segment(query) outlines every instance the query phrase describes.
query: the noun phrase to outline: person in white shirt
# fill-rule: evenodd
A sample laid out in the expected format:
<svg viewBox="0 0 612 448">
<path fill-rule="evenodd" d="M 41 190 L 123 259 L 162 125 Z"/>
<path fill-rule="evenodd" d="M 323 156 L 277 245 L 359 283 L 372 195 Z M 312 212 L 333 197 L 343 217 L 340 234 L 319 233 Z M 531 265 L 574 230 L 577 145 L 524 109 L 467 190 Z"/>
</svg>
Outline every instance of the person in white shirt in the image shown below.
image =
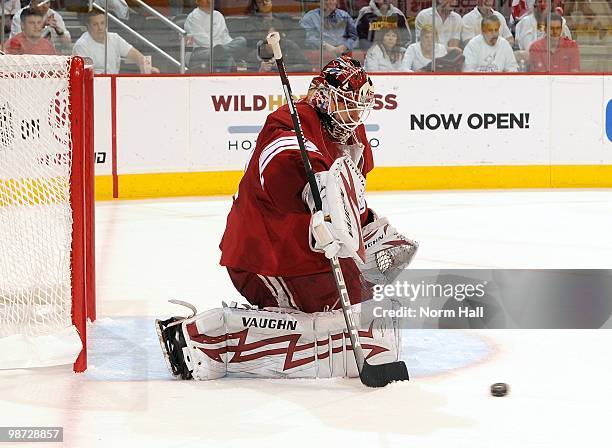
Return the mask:
<svg viewBox="0 0 612 448">
<path fill-rule="evenodd" d="M 5 19 L 4 29 L 4 33 L 10 33 L 11 26 L 11 22 L 13 17 L 21 8 L 20 0 L 0 0 L 4 4 L 4 8 L 3 12 Z"/>
<path fill-rule="evenodd" d="M 70 49 L 71 43 L 71 37 L 60 14 L 50 8 L 50 0 L 31 0 L 29 7 L 34 11 L 42 15 L 44 20 L 43 25 L 44 27 L 42 36 L 46 38 L 50 36 L 55 48 L 59 50 L 63 48 Z M 22 32 L 21 23 L 21 12 L 26 8 L 21 8 L 13 17 L 10 38 Z"/>
<path fill-rule="evenodd" d="M 20 0 L 1 0 L 4 4 L 4 12 L 5 16 L 11 16 L 11 17 L 15 14 L 21 9 L 21 5 Z"/>
<path fill-rule="evenodd" d="M 527 0 L 527 8 L 529 12 L 520 19 L 516 26 L 515 31 L 516 41 L 520 50 L 528 51 L 532 43 L 539 39 L 543 38 L 546 34 L 546 27 L 545 22 L 548 15 L 548 10 L 545 2 L 531 0 Z M 568 27 L 565 18 L 563 18 L 562 31 L 562 37 L 572 38 L 571 32 Z"/>
<path fill-rule="evenodd" d="M 499 12 L 493 9 L 494 0 L 478 0 L 477 5 L 474 9 L 466 14 L 462 18 L 462 24 L 461 39 L 464 45 L 471 39 L 481 33 L 481 26 L 482 18 L 491 14 L 496 15 L 500 19 L 501 27 L 501 36 L 509 42 L 512 47 L 514 44 L 514 39 L 503 15 Z"/>
<path fill-rule="evenodd" d="M 452 10 L 451 2 L 454 0 L 439 0 L 435 13 L 436 15 L 434 27 L 437 35 L 437 42 L 447 47 L 459 47 L 461 34 L 462 20 L 459 14 Z M 426 23 L 432 25 L 434 21 L 433 17 L 434 15 L 432 7 L 421 10 L 417 15 L 415 21 L 415 32 L 417 41 L 419 41 L 422 28 Z"/>
<path fill-rule="evenodd" d="M 148 70 L 146 66 L 144 56 L 135 48 L 116 33 L 107 33 L 106 28 L 106 18 L 104 12 L 94 9 L 88 14 L 87 31 L 78 39 L 73 48 L 73 54 L 92 59 L 94 67 L 94 73 L 99 74 L 103 73 L 114 74 L 118 74 L 120 69 L 121 57 L 137 64 L 143 74 Z M 105 71 L 105 40 L 107 40 L 107 68 Z M 151 73 L 159 73 L 159 70 L 155 67 L 151 67 Z"/>
<path fill-rule="evenodd" d="M 104 8 L 107 2 L 109 12 L 113 14 L 118 18 L 125 21 L 129 20 L 129 8 L 125 0 L 94 0 L 94 2 Z"/>
<path fill-rule="evenodd" d="M 406 50 L 403 59 L 401 67 L 401 71 L 419 71 L 430 63 L 434 57 L 434 50 L 435 48 L 435 58 L 444 57 L 447 53 L 447 49 L 443 44 L 436 43 L 434 48 L 434 43 L 437 40 L 433 28 L 431 24 L 424 24 L 420 31 L 420 41 L 410 45 Z"/>
<path fill-rule="evenodd" d="M 398 28 L 388 28 L 380 30 L 375 34 L 374 43 L 370 48 L 366 54 L 364 65 L 365 70 L 369 72 L 391 72 L 400 71 L 404 52 L 404 49 L 400 47 Z"/>
<path fill-rule="evenodd" d="M 194 66 L 194 59 L 201 60 L 204 65 L 210 57 L 211 38 L 212 34 L 212 42 L 214 62 L 215 65 L 223 68 L 228 69 L 235 65 L 235 61 L 239 59 L 245 59 L 246 39 L 242 36 L 232 38 L 229 33 L 224 16 L 218 11 L 212 9 L 211 0 L 196 0 L 197 7 L 189 14 L 185 22 L 185 31 L 192 37 L 194 45 L 196 48 L 191 56 L 190 67 Z M 212 12 L 212 33 L 211 30 L 211 10 Z M 198 48 L 205 50 L 197 52 Z"/>
<path fill-rule="evenodd" d="M 500 36 L 500 21 L 498 17 L 494 15 L 490 15 L 483 18 L 481 26 L 481 34 L 471 39 L 466 46 L 463 53 L 465 58 L 463 72 L 514 72 L 518 71 L 518 66 L 511 46 L 504 38 Z"/>
</svg>

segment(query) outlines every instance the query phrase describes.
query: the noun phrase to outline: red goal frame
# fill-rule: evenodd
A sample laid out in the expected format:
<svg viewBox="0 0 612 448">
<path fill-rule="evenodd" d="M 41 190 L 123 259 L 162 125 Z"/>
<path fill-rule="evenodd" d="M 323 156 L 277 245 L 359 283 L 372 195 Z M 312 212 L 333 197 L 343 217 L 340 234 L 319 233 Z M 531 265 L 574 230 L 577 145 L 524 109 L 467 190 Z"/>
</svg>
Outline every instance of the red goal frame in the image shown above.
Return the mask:
<svg viewBox="0 0 612 448">
<path fill-rule="evenodd" d="M 72 246 L 71 255 L 72 321 L 79 333 L 83 345 L 82 350 L 74 364 L 74 372 L 84 372 L 87 367 L 87 319 L 93 322 L 96 318 L 95 279 L 95 215 L 94 170 L 95 166 L 94 147 L 94 111 L 93 66 L 86 66 L 82 57 L 72 57 L 70 67 L 69 93 L 70 97 L 70 119 L 72 152 L 72 167 L 70 183 L 70 197 L 73 219 Z"/>
</svg>

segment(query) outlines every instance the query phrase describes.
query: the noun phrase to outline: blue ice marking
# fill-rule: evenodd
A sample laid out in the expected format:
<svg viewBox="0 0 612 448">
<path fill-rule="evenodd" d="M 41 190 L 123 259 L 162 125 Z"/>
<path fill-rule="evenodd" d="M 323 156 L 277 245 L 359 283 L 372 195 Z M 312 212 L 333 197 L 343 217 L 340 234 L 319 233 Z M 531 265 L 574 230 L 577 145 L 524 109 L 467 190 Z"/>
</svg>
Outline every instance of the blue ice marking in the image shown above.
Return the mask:
<svg viewBox="0 0 612 448">
<path fill-rule="evenodd" d="M 101 381 L 137 381 L 168 380 L 172 378 L 165 364 L 154 325 L 154 317 L 118 317 L 108 318 L 101 317 L 92 325 L 88 325 L 88 369 L 85 374 L 87 379 Z M 411 378 L 425 377 L 466 367 L 482 361 L 493 352 L 489 344 L 477 336 L 460 330 L 416 329 L 403 330 L 402 347 L 402 359 L 406 362 Z"/>
</svg>

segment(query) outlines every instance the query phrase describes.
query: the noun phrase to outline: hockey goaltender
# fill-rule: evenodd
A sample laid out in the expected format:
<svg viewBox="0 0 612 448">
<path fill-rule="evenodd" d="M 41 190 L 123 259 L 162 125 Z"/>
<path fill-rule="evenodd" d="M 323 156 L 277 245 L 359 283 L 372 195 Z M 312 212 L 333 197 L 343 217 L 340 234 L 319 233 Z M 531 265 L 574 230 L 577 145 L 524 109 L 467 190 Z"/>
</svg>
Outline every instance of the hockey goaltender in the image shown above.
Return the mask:
<svg viewBox="0 0 612 448">
<path fill-rule="evenodd" d="M 329 62 L 310 84 L 306 98 L 295 103 L 305 138 L 305 144 L 321 195 L 323 210 L 317 212 L 305 172 L 289 107 L 285 105 L 269 115 L 259 135 L 228 216 L 226 229 L 220 245 L 222 253 L 220 264 L 226 267 L 234 286 L 250 304 L 238 307 L 234 304 L 196 314 L 195 308 L 187 304 L 193 311 L 190 316 L 155 321 L 162 348 L 172 375 L 184 379 L 211 380 L 227 375 L 276 378 L 309 378 L 354 377 L 359 375 L 339 302 L 338 292 L 329 262 L 334 255 L 339 258 L 355 316 L 359 316 L 359 303 L 371 299 L 373 286 L 391 282 L 410 262 L 418 247 L 417 243 L 399 234 L 386 219 L 368 208 L 365 196 L 366 175 L 373 169 L 373 157 L 363 122 L 375 102 L 372 81 L 358 62 L 346 55 Z M 395 319 L 361 315 L 359 337 L 370 364 L 394 362 L 400 357 L 400 333 Z M 347 203 L 349 196 L 356 200 Z"/>
</svg>

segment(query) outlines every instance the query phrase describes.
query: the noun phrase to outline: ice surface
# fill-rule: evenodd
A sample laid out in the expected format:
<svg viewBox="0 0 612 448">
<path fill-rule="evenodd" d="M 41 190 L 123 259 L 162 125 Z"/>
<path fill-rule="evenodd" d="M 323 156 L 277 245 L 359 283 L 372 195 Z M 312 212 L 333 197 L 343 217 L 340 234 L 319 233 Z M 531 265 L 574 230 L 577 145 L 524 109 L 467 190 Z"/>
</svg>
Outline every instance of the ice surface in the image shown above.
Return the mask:
<svg viewBox="0 0 612 448">
<path fill-rule="evenodd" d="M 202 310 L 239 298 L 219 263 L 218 245 L 231 199 L 227 198 L 106 202 L 97 204 L 98 322 L 90 328 L 90 370 L 78 376 L 65 367 L 0 372 L 0 426 L 21 425 L 64 426 L 65 447 L 125 446 L 170 447 L 269 447 L 275 445 L 297 447 L 548 447 L 603 446 L 609 444 L 609 409 L 612 392 L 611 330 L 483 330 L 407 331 L 403 353 L 414 380 L 377 390 L 366 389 L 356 380 L 259 380 L 228 378 L 211 382 L 171 381 L 158 348 L 151 319 L 179 314 L 183 309 L 166 302 L 172 298 L 190 301 Z M 369 194 L 369 205 L 407 235 L 422 242 L 414 268 L 610 268 L 612 257 L 612 190 L 558 191 L 431 192 Z M 509 382 L 512 392 L 505 398 L 492 398 L 487 391 L 493 382 Z"/>
</svg>

